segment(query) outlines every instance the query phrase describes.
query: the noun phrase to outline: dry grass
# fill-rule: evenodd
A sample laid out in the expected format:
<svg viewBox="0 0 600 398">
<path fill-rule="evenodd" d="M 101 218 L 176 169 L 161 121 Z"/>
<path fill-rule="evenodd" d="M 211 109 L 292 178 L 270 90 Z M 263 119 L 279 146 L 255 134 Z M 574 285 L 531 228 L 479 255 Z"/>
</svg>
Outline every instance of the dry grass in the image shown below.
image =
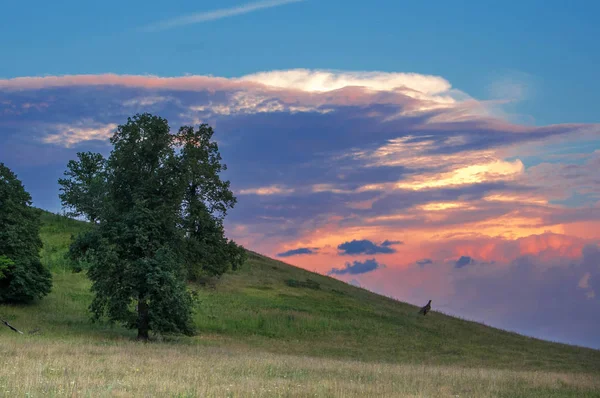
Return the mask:
<svg viewBox="0 0 600 398">
<path fill-rule="evenodd" d="M 588 374 L 580 374 L 464 368 L 444 366 L 404 365 L 350 361 L 272 354 L 241 347 L 213 347 L 172 344 L 143 344 L 125 340 L 117 341 L 53 340 L 28 336 L 4 337 L 0 350 L 0 396 L 121 397 L 139 396 L 266 397 L 342 396 L 347 397 L 424 397 L 571 396 L 575 397 L 600 396 L 600 379 Z"/>
</svg>

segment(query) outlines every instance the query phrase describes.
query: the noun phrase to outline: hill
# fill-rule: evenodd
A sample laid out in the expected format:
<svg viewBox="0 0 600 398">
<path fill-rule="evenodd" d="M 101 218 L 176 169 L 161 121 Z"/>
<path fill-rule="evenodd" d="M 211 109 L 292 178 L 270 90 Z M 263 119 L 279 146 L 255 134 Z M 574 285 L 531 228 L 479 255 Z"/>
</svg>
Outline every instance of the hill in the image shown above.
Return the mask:
<svg viewBox="0 0 600 398">
<path fill-rule="evenodd" d="M 54 271 L 53 293 L 37 303 L 27 306 L 0 306 L 0 314 L 22 330 L 36 332 L 20 336 L 5 328 L 0 329 L 0 338 L 10 344 L 0 346 L 0 354 L 5 364 L 16 364 L 0 371 L 0 387 L 9 386 L 20 393 L 47 391 L 59 394 L 89 393 L 127 395 L 126 391 L 143 394 L 156 389 L 193 395 L 250 395 L 250 387 L 258 396 L 336 395 L 394 395 L 399 391 L 416 395 L 453 396 L 459 394 L 486 396 L 509 393 L 546 396 L 600 396 L 600 351 L 538 340 L 445 315 L 434 311 L 424 317 L 417 314 L 418 308 L 251 252 L 243 269 L 197 288 L 201 300 L 194 317 L 199 335 L 194 337 L 156 336 L 163 343 L 143 345 L 132 341 L 135 333 L 119 327 L 90 323 L 87 307 L 92 299 L 85 273 L 71 273 L 63 259 L 72 235 L 86 229 L 86 223 L 43 212 L 42 261 Z M 81 366 L 92 361 L 107 373 L 98 377 L 98 370 L 81 371 Z M 216 378 L 197 390 L 202 371 Z M 136 380 L 129 390 L 113 380 Z M 24 389 L 15 378 L 21 372 L 27 375 Z M 189 378 L 194 387 L 176 382 L 180 378 Z M 300 394 L 295 384 L 311 387 Z M 218 364 L 223 375 L 217 377 L 214 366 Z M 260 390 L 265 385 L 272 385 L 272 391 Z"/>
</svg>

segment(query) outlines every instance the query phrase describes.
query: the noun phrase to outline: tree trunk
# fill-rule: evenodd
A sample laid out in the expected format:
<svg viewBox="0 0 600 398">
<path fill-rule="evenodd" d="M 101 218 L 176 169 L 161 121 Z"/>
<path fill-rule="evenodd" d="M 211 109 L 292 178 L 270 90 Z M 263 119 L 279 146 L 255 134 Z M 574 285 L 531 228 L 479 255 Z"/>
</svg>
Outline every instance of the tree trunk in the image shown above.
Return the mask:
<svg viewBox="0 0 600 398">
<path fill-rule="evenodd" d="M 145 300 L 140 300 L 138 303 L 138 335 L 136 339 L 146 341 L 149 339 L 149 322 L 148 305 Z"/>
</svg>

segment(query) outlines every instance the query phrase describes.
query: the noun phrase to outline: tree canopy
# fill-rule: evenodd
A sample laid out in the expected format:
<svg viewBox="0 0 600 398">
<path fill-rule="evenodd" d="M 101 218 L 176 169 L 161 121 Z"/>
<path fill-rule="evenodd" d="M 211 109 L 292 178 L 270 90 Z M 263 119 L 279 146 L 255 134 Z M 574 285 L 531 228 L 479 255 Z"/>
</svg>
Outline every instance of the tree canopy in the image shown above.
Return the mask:
<svg viewBox="0 0 600 398">
<path fill-rule="evenodd" d="M 40 212 L 31 206 L 31 197 L 15 174 L 1 162 L 0 164 L 0 302 L 26 302 L 43 297 L 50 292 L 52 285 L 51 272 L 41 264 L 39 252 L 42 246 L 42 242 L 39 236 L 40 224 Z"/>
<path fill-rule="evenodd" d="M 63 178 L 58 180 L 62 192 L 59 197 L 69 210 L 66 215 L 77 217 L 84 216 L 92 223 L 96 223 L 100 213 L 103 199 L 105 198 L 106 178 L 105 170 L 106 162 L 101 154 L 88 152 L 78 153 L 78 161 L 70 160 L 67 165 L 68 170 L 64 173 L 67 178 Z"/>
<path fill-rule="evenodd" d="M 127 123 L 119 126 L 111 141 L 113 149 L 107 160 L 99 154 L 78 153 L 79 161 L 70 161 L 64 178 L 59 181 L 62 190 L 61 199 L 64 206 L 94 222 L 95 227 L 75 240 L 70 249 L 72 258 L 88 264 L 94 299 L 90 307 L 96 320 L 104 316 L 138 330 L 138 338 L 147 340 L 149 331 L 192 333 L 191 317 L 192 297 L 185 284 L 185 278 L 194 278 L 204 274 L 219 275 L 243 262 L 245 251 L 224 236 L 223 219 L 236 202 L 227 182 L 218 175 L 225 170 L 216 142 L 212 141 L 213 129 L 204 124 L 197 129 L 185 125 L 175 134 L 171 134 L 167 119 L 145 113 L 128 118 Z"/>
</svg>

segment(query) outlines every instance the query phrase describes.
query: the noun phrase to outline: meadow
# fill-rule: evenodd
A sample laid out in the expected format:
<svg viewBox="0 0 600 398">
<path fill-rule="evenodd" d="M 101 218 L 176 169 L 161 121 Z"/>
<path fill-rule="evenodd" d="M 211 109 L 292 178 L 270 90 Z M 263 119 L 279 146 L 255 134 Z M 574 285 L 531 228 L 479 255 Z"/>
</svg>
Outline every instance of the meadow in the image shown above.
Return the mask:
<svg viewBox="0 0 600 398">
<path fill-rule="evenodd" d="M 192 337 L 154 335 L 152 343 L 135 342 L 135 332 L 118 326 L 91 322 L 87 308 L 92 298 L 85 272 L 73 273 L 64 258 L 72 234 L 85 230 L 87 224 L 44 212 L 42 261 L 53 271 L 54 285 L 52 294 L 31 305 L 0 306 L 0 315 L 26 334 L 19 335 L 4 327 L 0 329 L 0 396 L 176 396 L 181 397 L 312 396 L 510 397 L 521 396 L 552 397 L 600 397 L 600 351 L 539 340 L 453 317 L 434 311 L 424 317 L 417 314 L 418 308 L 251 252 L 241 270 L 193 287 L 200 295 L 194 318 L 198 334 Z"/>
</svg>

